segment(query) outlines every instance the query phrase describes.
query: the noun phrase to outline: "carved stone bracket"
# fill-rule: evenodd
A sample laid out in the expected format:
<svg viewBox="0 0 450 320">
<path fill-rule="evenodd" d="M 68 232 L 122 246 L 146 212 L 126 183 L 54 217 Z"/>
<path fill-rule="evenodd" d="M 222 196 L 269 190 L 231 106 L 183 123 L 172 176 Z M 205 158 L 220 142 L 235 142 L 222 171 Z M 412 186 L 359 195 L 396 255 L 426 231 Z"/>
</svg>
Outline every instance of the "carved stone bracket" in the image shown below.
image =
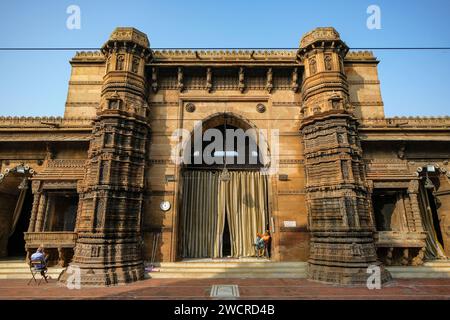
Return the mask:
<svg viewBox="0 0 450 320">
<path fill-rule="evenodd" d="M 271 93 L 273 89 L 273 73 L 272 68 L 268 68 L 266 78 L 267 76 L 266 83 L 266 89 L 268 93 Z"/>
<path fill-rule="evenodd" d="M 177 86 L 179 91 L 182 92 L 184 89 L 184 82 L 183 69 L 182 67 L 178 67 L 177 78 Z"/>
<path fill-rule="evenodd" d="M 153 92 L 156 93 L 157 93 L 158 89 L 158 79 L 157 68 L 153 67 L 152 70 L 152 80 L 151 87 Z"/>
<path fill-rule="evenodd" d="M 245 78 L 244 69 L 245 68 L 241 67 L 239 69 L 239 83 L 238 87 L 241 93 L 244 93 L 246 87 L 245 82 Z"/>
<path fill-rule="evenodd" d="M 206 75 L 206 89 L 208 93 L 211 93 L 212 91 L 213 86 L 212 79 L 212 72 L 211 68 L 207 68 Z"/>
</svg>

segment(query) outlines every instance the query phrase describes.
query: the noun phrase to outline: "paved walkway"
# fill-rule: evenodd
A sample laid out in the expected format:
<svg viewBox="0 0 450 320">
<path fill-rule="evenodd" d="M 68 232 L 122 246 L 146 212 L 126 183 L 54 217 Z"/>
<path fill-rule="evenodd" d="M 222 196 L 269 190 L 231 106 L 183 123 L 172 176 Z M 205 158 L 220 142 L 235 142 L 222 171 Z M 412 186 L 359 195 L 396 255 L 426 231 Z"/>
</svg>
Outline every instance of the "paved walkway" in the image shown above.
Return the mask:
<svg viewBox="0 0 450 320">
<path fill-rule="evenodd" d="M 450 300 L 450 279 L 419 279 L 395 280 L 378 291 L 360 287 L 339 287 L 313 282 L 303 279 L 149 279 L 127 285 L 104 288 L 86 288 L 70 290 L 57 284 L 55 280 L 50 280 L 48 284 L 42 283 L 39 287 L 35 285 L 27 286 L 27 280 L 0 280 L 0 299 L 51 299 L 182 299 L 211 299 L 210 294 L 212 285 L 238 285 L 240 299 L 268 299 L 272 300 L 279 299 L 327 299 L 443 299 Z"/>
</svg>

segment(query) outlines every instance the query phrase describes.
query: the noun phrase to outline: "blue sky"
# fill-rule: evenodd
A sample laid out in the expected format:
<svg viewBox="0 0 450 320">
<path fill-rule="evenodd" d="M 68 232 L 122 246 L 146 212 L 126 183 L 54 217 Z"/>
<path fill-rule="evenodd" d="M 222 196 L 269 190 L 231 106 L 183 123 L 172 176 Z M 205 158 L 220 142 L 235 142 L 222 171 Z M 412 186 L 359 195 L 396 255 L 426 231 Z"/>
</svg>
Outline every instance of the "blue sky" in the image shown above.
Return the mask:
<svg viewBox="0 0 450 320">
<path fill-rule="evenodd" d="M 339 31 L 343 40 L 351 47 L 450 47 L 450 0 L 406 1 L 395 0 L 287 1 L 239 1 L 235 0 L 211 1 L 170 1 L 83 1 L 79 0 L 29 1 L 3 1 L 0 11 L 0 47 L 100 47 L 116 26 L 134 26 L 147 34 L 153 47 L 259 47 L 297 47 L 302 34 L 318 26 L 333 26 Z M 450 115 L 448 95 L 450 87 L 450 50 L 440 51 L 374 51 L 379 60 L 379 74 L 386 115 L 391 116 L 418 115 L 429 116 Z M 0 115 L 23 116 L 63 115 L 70 72 L 69 60 L 76 52 L 68 51 L 0 51 Z M 366 27 L 367 7 L 373 3 L 381 8 L 381 30 L 370 30 Z M 81 10 L 81 30 L 70 30 L 66 28 L 67 15 L 66 10 L 69 5 L 78 5 Z"/>
</svg>

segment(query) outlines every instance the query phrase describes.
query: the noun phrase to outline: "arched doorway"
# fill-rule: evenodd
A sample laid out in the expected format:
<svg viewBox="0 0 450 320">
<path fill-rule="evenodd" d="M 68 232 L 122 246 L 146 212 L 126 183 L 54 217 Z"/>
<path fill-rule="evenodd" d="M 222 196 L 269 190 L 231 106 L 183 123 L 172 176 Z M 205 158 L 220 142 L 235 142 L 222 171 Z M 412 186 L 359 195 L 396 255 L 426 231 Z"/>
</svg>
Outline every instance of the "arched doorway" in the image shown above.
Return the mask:
<svg viewBox="0 0 450 320">
<path fill-rule="evenodd" d="M 33 172 L 28 166 L 20 165 L 2 173 L 0 182 L 0 257 L 20 257 L 26 255 L 25 246 L 24 234 L 28 229 L 32 206 L 33 197 L 29 180 Z"/>
<path fill-rule="evenodd" d="M 200 138 L 194 132 L 189 143 L 184 149 L 184 161 L 182 172 L 181 205 L 179 211 L 180 218 L 179 233 L 180 237 L 178 253 L 180 258 L 234 258 L 249 257 L 255 255 L 254 243 L 257 232 L 262 233 L 268 229 L 269 222 L 268 187 L 268 180 L 263 171 L 267 152 L 262 152 L 260 146 L 268 146 L 260 141 L 261 137 L 256 128 L 244 120 L 232 114 L 222 113 L 209 118 L 202 123 Z"/>
</svg>

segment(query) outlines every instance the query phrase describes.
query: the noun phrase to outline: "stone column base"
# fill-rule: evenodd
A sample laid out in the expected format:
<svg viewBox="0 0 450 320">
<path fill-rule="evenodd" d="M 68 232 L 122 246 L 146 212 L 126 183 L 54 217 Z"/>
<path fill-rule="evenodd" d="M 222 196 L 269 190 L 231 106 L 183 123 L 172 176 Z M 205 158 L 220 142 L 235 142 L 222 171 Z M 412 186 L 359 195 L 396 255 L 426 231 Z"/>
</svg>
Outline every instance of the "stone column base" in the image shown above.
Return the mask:
<svg viewBox="0 0 450 320">
<path fill-rule="evenodd" d="M 367 273 L 369 265 L 367 267 L 355 266 L 343 266 L 321 265 L 310 263 L 309 261 L 307 271 L 307 278 L 314 281 L 344 285 L 357 285 L 366 286 L 368 278 L 374 273 Z M 385 283 L 393 280 L 390 274 L 379 261 L 378 263 L 370 264 L 380 268 L 380 273 L 381 283 Z"/>
<path fill-rule="evenodd" d="M 72 263 L 66 270 L 64 270 L 59 279 L 60 285 L 68 285 L 66 284 L 76 285 L 77 275 L 79 275 L 79 282 L 80 286 L 109 286 L 126 284 L 144 279 L 144 265 L 142 261 L 141 263 L 134 265 L 118 267 L 101 268 L 89 267 L 83 266 L 79 267 Z"/>
</svg>

